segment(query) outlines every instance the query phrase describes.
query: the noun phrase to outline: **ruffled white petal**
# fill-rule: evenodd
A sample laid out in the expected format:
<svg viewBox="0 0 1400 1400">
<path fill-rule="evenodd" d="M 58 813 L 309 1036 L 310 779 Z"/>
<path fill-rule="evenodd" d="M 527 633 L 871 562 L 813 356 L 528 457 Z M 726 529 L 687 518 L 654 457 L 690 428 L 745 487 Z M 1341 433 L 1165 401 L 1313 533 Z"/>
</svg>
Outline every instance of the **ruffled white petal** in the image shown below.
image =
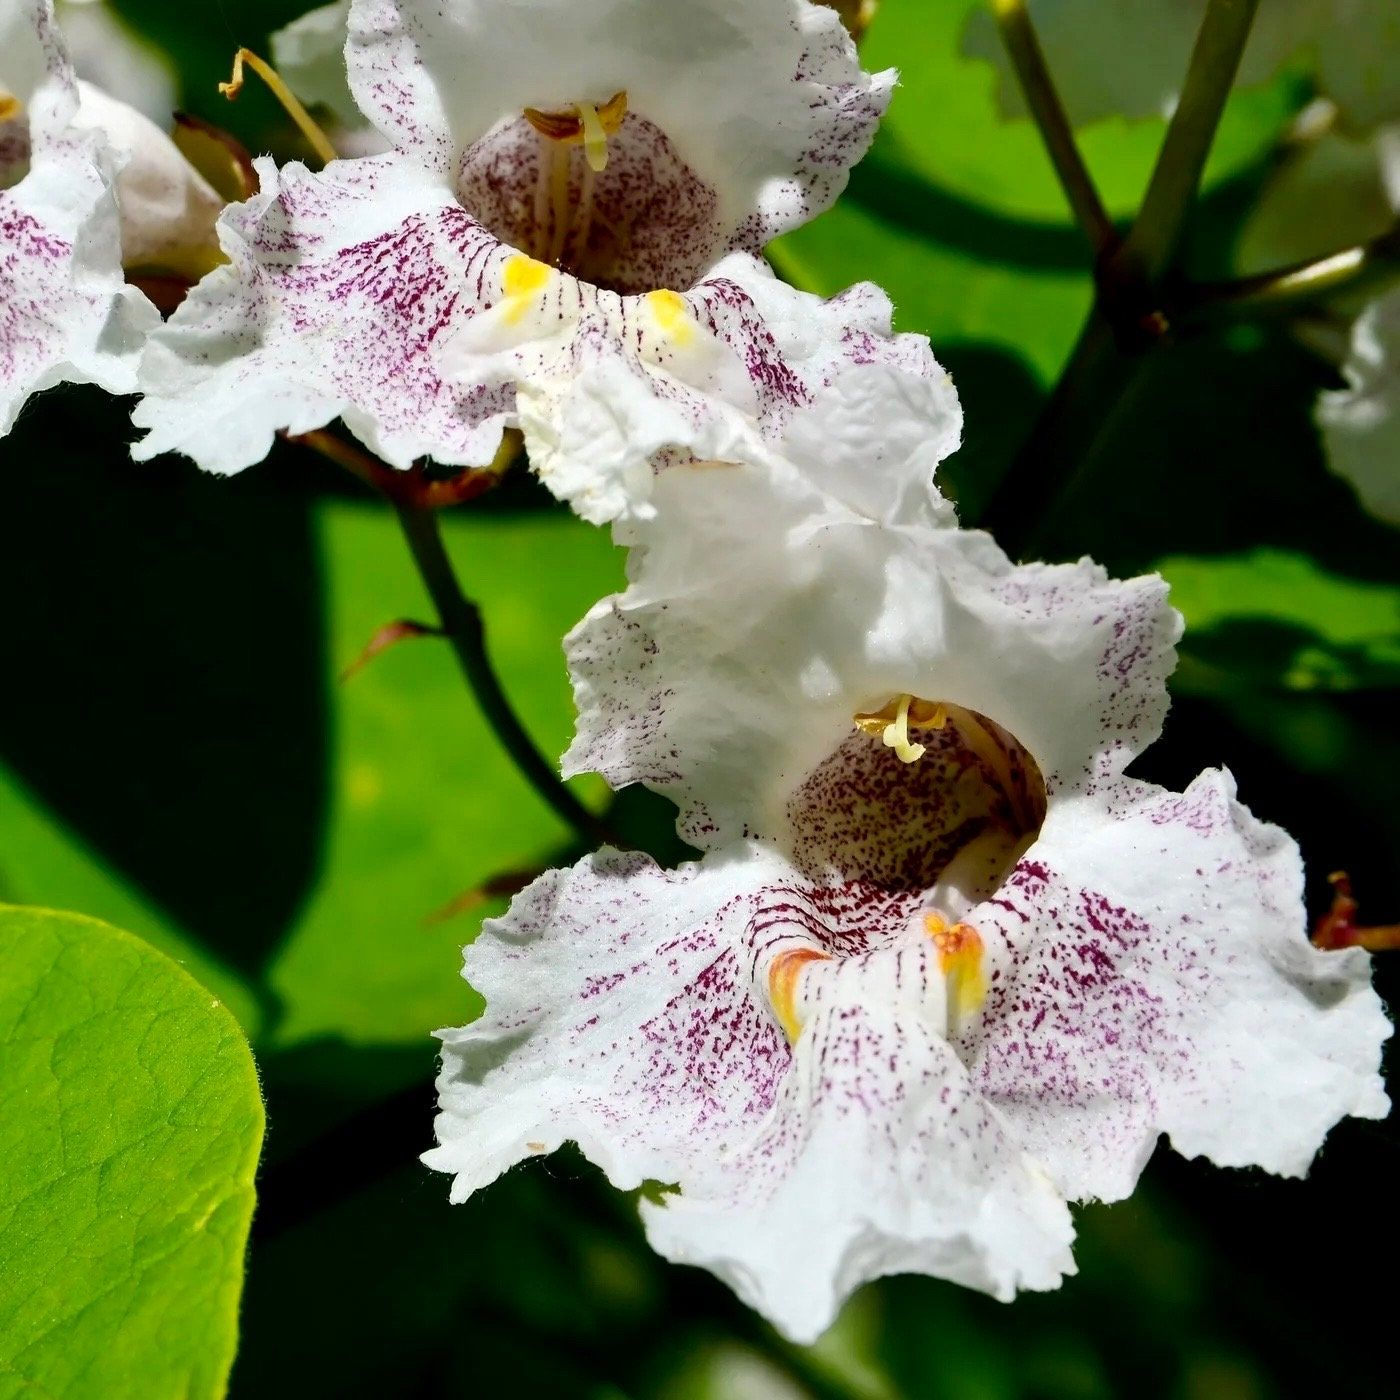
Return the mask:
<svg viewBox="0 0 1400 1400">
<path fill-rule="evenodd" d="M 464 1029 L 444 1031 L 437 1147 L 423 1158 L 431 1167 L 454 1174 L 453 1200 L 463 1200 L 513 1163 L 573 1140 L 623 1190 L 650 1180 L 671 1184 L 688 1177 L 698 1157 L 754 1130 L 770 1109 L 790 1053 L 772 1018 L 753 1003 L 741 954 L 756 872 L 741 860 L 717 861 L 664 873 L 645 857 L 602 852 L 567 870 L 549 872 L 516 899 L 505 918 L 491 921 L 467 953 L 465 974 L 487 1001 L 485 1015 Z"/>
<path fill-rule="evenodd" d="M 1371 304 L 1359 318 L 1353 330 L 1349 354 L 1342 368 L 1349 387 L 1320 396 L 1318 415 L 1330 467 L 1353 486 L 1366 510 L 1381 520 L 1400 526 L 1400 292 L 1390 292 Z"/>
<path fill-rule="evenodd" d="M 641 1207 L 651 1244 L 675 1262 L 706 1266 L 791 1339 L 810 1343 L 827 1328 L 845 1298 L 864 1282 L 889 1274 L 917 1271 L 1009 1299 L 1021 1290 L 1055 1288 L 1074 1267 L 1070 1251 L 1073 1230 L 1065 1201 L 975 1089 L 958 1059 L 928 1015 L 931 946 L 916 933 L 907 945 L 808 969 L 807 979 L 822 979 L 774 1107 L 758 1134 L 701 1158 L 677 1195 Z"/>
<path fill-rule="evenodd" d="M 916 1268 L 1009 1298 L 1019 1288 L 1052 1287 L 1071 1268 L 1069 1213 L 1044 1174 L 1019 1150 L 943 1039 L 943 994 L 930 943 L 897 907 L 886 914 L 879 949 L 812 969 L 804 1032 L 790 1051 L 755 970 L 788 919 L 802 936 L 831 911 L 805 900 L 799 875 L 765 848 L 749 845 L 717 853 L 676 873 L 661 872 L 642 857 L 598 856 L 538 881 L 468 952 L 466 972 L 488 1001 L 482 1020 L 445 1033 L 438 1146 L 423 1160 L 455 1175 L 453 1198 L 461 1200 L 513 1163 L 573 1140 L 624 1190 L 650 1180 L 680 1188 L 644 1213 L 652 1243 L 669 1258 L 709 1266 L 791 1337 L 808 1341 L 826 1327 L 844 1297 L 869 1278 Z M 850 927 L 848 936 L 875 941 L 875 918 Z"/>
<path fill-rule="evenodd" d="M 149 432 L 133 453 L 141 460 L 169 450 L 185 452 L 210 472 L 231 473 L 262 460 L 279 428 L 295 433 L 320 428 L 338 416 L 383 459 L 402 468 L 426 453 L 450 465 L 489 462 L 512 404 L 507 385 L 447 385 L 434 362 L 437 342 L 456 317 L 470 316 L 502 252 L 441 185 L 412 161 L 393 155 L 334 163 L 316 177 L 295 162 L 278 171 L 269 159 L 257 161 L 261 192 L 222 215 L 219 238 L 230 263 L 206 277 L 151 342 L 140 371 L 145 397 L 132 417 Z"/>
<path fill-rule="evenodd" d="M 173 67 L 166 55 L 128 28 L 107 0 L 60 0 L 56 11 L 76 74 L 117 101 L 137 110 L 163 129 L 169 122 L 178 102 Z"/>
<path fill-rule="evenodd" d="M 552 111 L 626 90 L 629 109 L 662 131 L 717 197 L 710 261 L 729 247 L 757 249 L 777 234 L 816 215 L 841 192 L 848 168 L 864 154 L 889 96 L 894 74 L 865 75 L 836 12 L 798 0 L 753 5 L 744 0 L 697 0 L 680 6 L 662 0 L 535 0 L 356 0 L 350 9 L 350 84 L 362 110 L 398 148 L 413 148 L 445 174 L 456 158 L 505 120 L 517 121 L 525 105 Z"/>
<path fill-rule="evenodd" d="M 563 762 L 567 772 L 599 771 L 615 786 L 642 781 L 678 801 L 685 838 L 707 849 L 744 833 L 780 829 L 788 796 L 851 732 L 853 715 L 904 693 L 957 704 L 994 719 L 1033 754 L 1052 791 L 1092 790 L 1111 781 L 1160 731 L 1179 621 L 1158 578 L 1115 583 L 1093 564 L 1013 566 L 985 535 L 953 530 L 881 527 L 833 508 L 802 482 L 754 467 L 703 473 L 668 472 L 658 480 L 658 521 L 646 531 L 627 592 L 598 604 L 566 641 L 579 713 L 575 739 Z M 743 570 L 715 566 L 724 559 L 744 559 Z"/>
<path fill-rule="evenodd" d="M 968 913 L 998 971 L 981 1021 L 960 1042 L 978 1090 L 999 1107 L 1019 1139 L 1071 1199 L 1119 1199 L 1130 1193 L 1160 1133 L 1169 1133 L 1176 1150 L 1230 1166 L 1256 1165 L 1284 1175 L 1303 1175 L 1329 1129 L 1344 1116 L 1384 1117 L 1389 1107 L 1379 1074 L 1380 1050 L 1391 1029 L 1370 983 L 1369 958 L 1363 952 L 1322 953 L 1307 943 L 1298 848 L 1280 829 L 1260 824 L 1237 802 L 1229 775 L 1208 771 L 1181 795 L 1127 781 L 1108 799 L 1054 804 L 1042 835 L 998 894 Z"/>
<path fill-rule="evenodd" d="M 101 133 L 120 161 L 117 182 L 122 262 L 128 268 L 184 266 L 191 254 L 217 252 L 215 224 L 226 203 L 187 161 L 164 130 L 139 111 L 86 82 L 79 81 L 80 104 L 74 118 L 74 127 Z"/>
<path fill-rule="evenodd" d="M 102 175 L 92 146 L 76 138 L 69 144 L 53 144 L 34 157 L 29 174 L 16 186 L 0 193 L 0 433 L 8 432 L 29 395 L 62 382 L 93 382 L 114 393 L 130 393 L 136 389 L 136 367 L 144 335 L 159 321 L 155 311 L 140 293 L 124 284 L 117 256 L 117 214 L 109 177 Z"/>
<path fill-rule="evenodd" d="M 951 512 L 933 487 L 934 469 L 961 439 L 961 410 L 950 379 L 933 358 L 924 337 L 892 334 L 889 299 L 867 283 L 826 302 L 780 283 L 760 259 L 737 253 L 722 261 L 690 291 L 625 296 L 518 259 L 502 262 L 500 296 L 489 313 L 473 317 L 448 341 L 438 362 L 454 384 L 509 381 L 518 386 L 518 415 L 535 469 L 553 492 L 594 523 L 650 516 L 653 478 L 668 463 L 749 461 L 779 449 L 834 495 L 881 518 L 946 519 Z M 510 290 L 523 271 L 528 290 Z"/>
</svg>

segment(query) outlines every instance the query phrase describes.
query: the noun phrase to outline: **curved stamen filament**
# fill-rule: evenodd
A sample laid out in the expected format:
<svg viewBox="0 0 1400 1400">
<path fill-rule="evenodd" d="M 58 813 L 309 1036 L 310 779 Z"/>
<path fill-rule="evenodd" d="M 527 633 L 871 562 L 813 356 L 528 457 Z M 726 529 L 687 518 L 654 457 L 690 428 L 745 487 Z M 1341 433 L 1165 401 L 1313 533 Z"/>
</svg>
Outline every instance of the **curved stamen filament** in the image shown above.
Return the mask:
<svg viewBox="0 0 1400 1400">
<path fill-rule="evenodd" d="M 220 93 L 231 101 L 241 92 L 244 82 L 244 68 L 245 64 L 260 77 L 301 132 L 322 162 L 328 164 L 338 157 L 330 140 L 276 71 L 255 53 L 244 47 L 235 52 L 230 80 L 218 84 Z"/>
<path fill-rule="evenodd" d="M 582 127 L 583 145 L 586 160 L 592 171 L 599 173 L 606 169 L 608 158 L 608 134 L 594 105 L 587 102 L 581 102 L 576 105 Z"/>
<path fill-rule="evenodd" d="M 926 751 L 925 745 L 911 743 L 909 737 L 909 709 L 914 696 L 906 693 L 899 697 L 894 721 L 887 725 L 882 732 L 882 743 L 894 750 L 898 758 L 905 763 L 913 763 L 922 758 Z"/>
</svg>

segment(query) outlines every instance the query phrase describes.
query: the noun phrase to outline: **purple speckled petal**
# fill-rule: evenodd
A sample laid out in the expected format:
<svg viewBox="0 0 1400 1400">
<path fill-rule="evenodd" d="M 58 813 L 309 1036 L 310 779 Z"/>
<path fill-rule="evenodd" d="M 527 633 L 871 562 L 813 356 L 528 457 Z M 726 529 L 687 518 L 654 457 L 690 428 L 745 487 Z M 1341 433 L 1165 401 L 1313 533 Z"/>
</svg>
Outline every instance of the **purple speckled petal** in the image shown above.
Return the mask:
<svg viewBox="0 0 1400 1400">
<path fill-rule="evenodd" d="M 424 1161 L 454 1175 L 453 1199 L 461 1200 L 515 1162 L 572 1140 L 624 1190 L 650 1179 L 680 1187 L 664 1207 L 646 1210 L 649 1235 L 667 1257 L 710 1266 L 789 1335 L 806 1341 L 823 1329 L 844 1297 L 866 1279 L 911 1268 L 1006 1296 L 1021 1287 L 1051 1287 L 1070 1269 L 1068 1213 L 1046 1177 L 1017 1147 L 944 1040 L 947 1011 L 933 943 L 919 931 L 917 898 L 869 898 L 870 891 L 814 889 L 772 852 L 749 844 L 669 874 L 642 857 L 604 854 L 538 880 L 468 951 L 466 972 L 487 999 L 485 1016 L 465 1029 L 445 1032 L 438 1145 Z M 814 955 L 801 1001 L 804 1030 L 790 1049 L 766 987 L 773 960 L 798 946 Z"/>
<path fill-rule="evenodd" d="M 909 1271 L 940 1277 L 1008 1299 L 1021 1289 L 1053 1289 L 1074 1267 L 1069 1247 L 1074 1232 L 1065 1202 L 977 1090 L 923 1005 L 933 973 L 931 944 L 916 937 L 908 945 L 866 957 L 814 964 L 806 973 L 810 1012 L 773 1110 L 759 1133 L 701 1161 L 679 1195 L 642 1207 L 650 1241 L 668 1259 L 711 1268 L 787 1336 L 802 1343 L 816 1340 L 853 1289 L 872 1278 Z"/>
<path fill-rule="evenodd" d="M 960 440 L 961 414 L 955 390 L 922 337 L 891 334 L 889 300 L 867 283 L 827 302 L 783 285 L 760 259 L 735 253 L 685 294 L 624 295 L 542 269 L 540 284 L 526 293 L 508 294 L 512 263 L 501 264 L 501 287 L 494 311 L 467 321 L 445 345 L 438 364 L 455 384 L 508 380 L 518 385 L 518 413 L 535 469 L 550 488 L 592 522 L 650 516 L 654 473 L 676 463 L 744 461 L 781 452 L 833 494 L 858 502 L 869 496 L 871 513 L 934 520 L 951 512 L 933 487 L 934 469 Z M 844 440 L 838 452 L 829 450 L 833 435 Z"/>
<path fill-rule="evenodd" d="M 260 194 L 228 210 L 220 221 L 221 243 L 231 262 L 203 279 L 151 343 L 141 369 L 146 397 L 133 415 L 137 425 L 151 430 L 134 452 L 141 459 L 169 450 L 185 451 L 211 472 L 234 472 L 263 458 L 279 428 L 304 433 L 340 417 L 385 460 L 403 468 L 425 453 L 457 465 L 489 461 L 513 403 L 509 386 L 497 382 L 455 386 L 445 383 L 435 364 L 436 343 L 451 326 L 489 304 L 494 262 L 503 256 L 500 245 L 460 208 L 442 183 L 399 155 L 336 162 L 317 176 L 295 163 L 278 171 L 270 160 L 259 160 Z"/>
<path fill-rule="evenodd" d="M 788 797 L 850 737 L 855 713 L 877 709 L 901 693 L 960 705 L 999 724 L 1034 757 L 1051 795 L 1086 792 L 1111 781 L 1160 729 L 1179 621 L 1158 578 L 1114 583 L 1092 564 L 1013 566 L 987 537 L 954 529 L 884 528 L 839 514 L 805 485 L 755 468 L 707 473 L 666 472 L 657 481 L 659 523 L 644 530 L 627 592 L 599 603 L 566 641 L 579 711 L 576 737 L 565 759 L 566 772 L 599 771 L 616 787 L 642 781 L 677 800 L 685 838 L 707 849 L 746 833 L 779 835 L 788 827 Z M 744 557 L 744 570 L 715 570 L 714 560 Z"/>
<path fill-rule="evenodd" d="M 645 857 L 604 852 L 538 880 L 468 948 L 465 973 L 487 1001 L 483 1017 L 461 1030 L 444 1031 L 438 1147 L 424 1158 L 432 1167 L 454 1173 L 453 1199 L 462 1200 L 513 1163 L 573 1140 L 624 1190 L 651 1179 L 671 1184 L 689 1174 L 693 1158 L 763 1120 L 790 1059 L 786 1042 L 768 1012 L 752 1001 L 741 936 L 751 911 L 755 871 L 741 860 L 663 872 Z"/>
<path fill-rule="evenodd" d="M 756 250 L 773 237 L 822 211 L 841 192 L 849 168 L 865 153 L 893 86 L 894 74 L 866 75 L 835 12 L 802 0 L 694 0 L 682 6 L 667 0 L 357 0 L 351 5 L 348 56 L 351 87 L 362 110 L 399 149 L 411 149 L 442 172 L 501 123 L 517 120 L 525 106 L 558 111 L 581 101 L 600 103 L 625 90 L 630 110 L 664 134 L 717 199 L 703 263 L 736 246 Z"/>
<path fill-rule="evenodd" d="M 124 284 L 121 270 L 113 166 L 101 138 L 71 129 L 78 92 L 48 0 L 6 5 L 0 15 L 0 54 L 4 55 L 6 89 L 23 104 L 18 116 L 0 125 L 0 434 L 7 433 L 30 394 L 64 381 L 93 382 L 115 393 L 133 392 L 142 339 L 159 317 L 144 295 Z"/>
<path fill-rule="evenodd" d="M 1303 1175 L 1329 1129 L 1344 1116 L 1384 1117 L 1390 1108 L 1378 1072 L 1381 1046 L 1391 1029 L 1370 984 L 1370 959 L 1361 951 L 1319 953 L 1307 941 L 1297 846 L 1279 828 L 1260 824 L 1236 801 L 1230 776 L 1208 771 L 1182 795 L 1125 781 L 1105 806 L 1096 803 L 1053 810 L 1042 835 L 998 894 L 968 914 L 996 969 L 981 1025 L 970 1029 L 961 1046 L 979 1090 L 1001 1109 L 1020 1139 L 1072 1199 L 1118 1199 L 1130 1193 L 1160 1133 L 1169 1133 L 1176 1150 L 1230 1166 L 1257 1165 L 1284 1175 Z"/>
</svg>

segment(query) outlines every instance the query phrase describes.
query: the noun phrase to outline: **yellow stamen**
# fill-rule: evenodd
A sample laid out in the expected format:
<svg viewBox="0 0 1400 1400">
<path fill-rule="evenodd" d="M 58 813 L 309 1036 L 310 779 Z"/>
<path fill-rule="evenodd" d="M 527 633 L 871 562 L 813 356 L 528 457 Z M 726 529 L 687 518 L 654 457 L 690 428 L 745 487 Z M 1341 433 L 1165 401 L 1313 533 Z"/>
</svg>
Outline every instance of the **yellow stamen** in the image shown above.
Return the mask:
<svg viewBox="0 0 1400 1400">
<path fill-rule="evenodd" d="M 595 172 L 600 173 L 606 169 L 608 158 L 608 134 L 603 125 L 597 109 L 593 104 L 585 102 L 576 103 L 581 123 L 584 153 L 589 166 Z"/>
<path fill-rule="evenodd" d="M 770 1001 L 789 1044 L 795 1044 L 802 1031 L 802 1025 L 797 1012 L 796 1000 L 801 974 L 809 962 L 828 959 L 828 955 L 816 949 L 797 946 L 779 954 L 770 966 L 768 976 Z"/>
<path fill-rule="evenodd" d="M 0 87 L 0 121 L 9 121 L 21 115 L 24 108 L 23 102 L 15 95 Z"/>
<path fill-rule="evenodd" d="M 960 922 L 950 927 L 942 915 L 935 912 L 924 913 L 925 931 L 935 944 L 940 971 L 945 979 L 950 1033 L 955 1028 L 958 1021 L 980 1008 L 986 997 L 988 986 L 983 964 L 984 945 L 979 933 L 972 925 Z"/>
<path fill-rule="evenodd" d="M 545 261 L 557 266 L 562 258 L 569 230 L 569 182 L 571 163 L 571 154 L 565 146 L 555 145 L 549 148 L 549 167 L 552 217 L 550 241 Z"/>
<path fill-rule="evenodd" d="M 882 742 L 894 751 L 901 762 L 910 763 L 918 761 L 927 752 L 924 745 L 911 743 L 909 739 L 909 708 L 913 698 L 909 693 L 899 696 L 894 720 L 885 727 L 881 734 Z"/>
<path fill-rule="evenodd" d="M 241 48 L 235 53 L 230 81 L 219 84 L 219 91 L 231 101 L 237 97 L 245 83 L 243 69 L 245 64 L 258 74 L 299 129 L 322 162 L 329 163 L 337 158 L 336 152 L 328 137 L 272 67 L 249 49 Z"/>
</svg>

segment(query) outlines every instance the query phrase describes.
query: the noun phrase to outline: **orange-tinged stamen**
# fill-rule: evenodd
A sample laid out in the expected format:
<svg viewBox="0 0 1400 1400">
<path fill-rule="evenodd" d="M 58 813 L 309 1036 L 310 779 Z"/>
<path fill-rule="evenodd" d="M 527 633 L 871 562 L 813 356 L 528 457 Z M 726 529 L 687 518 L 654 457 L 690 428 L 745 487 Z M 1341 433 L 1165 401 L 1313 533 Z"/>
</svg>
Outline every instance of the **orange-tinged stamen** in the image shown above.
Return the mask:
<svg viewBox="0 0 1400 1400">
<path fill-rule="evenodd" d="M 1370 926 L 1358 923 L 1359 902 L 1354 897 L 1349 876 L 1340 870 L 1328 877 L 1334 889 L 1332 907 L 1312 931 L 1311 940 L 1318 949 L 1333 950 L 1351 947 L 1360 947 L 1372 952 L 1400 950 L 1400 925 Z"/>
<path fill-rule="evenodd" d="M 828 955 L 816 949 L 798 946 L 780 953 L 770 965 L 768 976 L 770 1001 L 789 1044 L 795 1044 L 802 1031 L 802 1024 L 798 1016 L 796 1001 L 800 978 L 807 964 L 813 961 L 828 960 Z"/>
<path fill-rule="evenodd" d="M 929 912 L 924 914 L 925 930 L 935 944 L 939 967 L 946 981 L 950 1024 L 978 1009 L 986 998 L 987 984 L 984 968 L 984 943 L 979 933 L 972 925 L 962 922 L 950 926 L 941 914 Z"/>
<path fill-rule="evenodd" d="M 0 121 L 8 121 L 17 117 L 23 112 L 23 102 L 16 96 L 0 86 Z"/>
</svg>

